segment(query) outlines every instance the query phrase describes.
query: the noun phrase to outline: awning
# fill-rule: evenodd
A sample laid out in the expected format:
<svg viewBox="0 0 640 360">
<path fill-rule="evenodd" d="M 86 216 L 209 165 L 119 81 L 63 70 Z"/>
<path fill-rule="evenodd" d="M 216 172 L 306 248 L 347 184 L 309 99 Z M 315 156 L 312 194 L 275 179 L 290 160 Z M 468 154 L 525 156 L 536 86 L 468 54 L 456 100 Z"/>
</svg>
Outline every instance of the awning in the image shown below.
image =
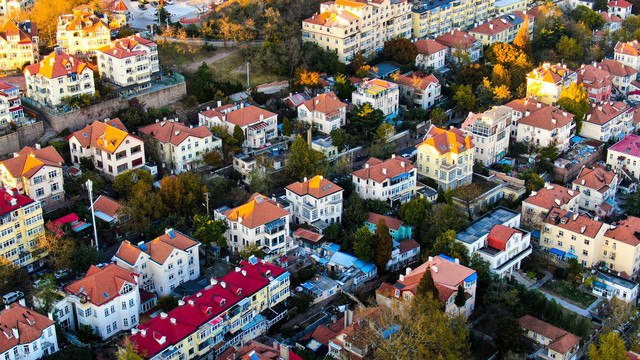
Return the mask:
<svg viewBox="0 0 640 360">
<path fill-rule="evenodd" d="M 565 252 L 555 248 L 551 248 L 549 251 L 553 254 L 561 256 L 563 256 L 567 253 Z"/>
<path fill-rule="evenodd" d="M 573 258 L 577 259 L 577 256 L 574 254 L 570 253 L 566 253 L 565 256 L 565 257 L 569 258 Z"/>
</svg>

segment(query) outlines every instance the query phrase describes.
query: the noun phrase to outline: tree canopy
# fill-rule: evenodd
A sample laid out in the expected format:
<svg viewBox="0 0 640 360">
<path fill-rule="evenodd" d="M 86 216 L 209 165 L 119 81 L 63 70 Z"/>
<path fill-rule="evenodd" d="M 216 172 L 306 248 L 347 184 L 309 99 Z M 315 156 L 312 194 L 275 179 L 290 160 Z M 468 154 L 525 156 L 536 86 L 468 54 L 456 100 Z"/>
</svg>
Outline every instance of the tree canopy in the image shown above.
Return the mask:
<svg viewBox="0 0 640 360">
<path fill-rule="evenodd" d="M 374 234 L 369 231 L 368 227 L 364 226 L 357 229 L 355 234 L 354 249 L 354 255 L 358 258 L 362 260 L 370 262 L 376 260 L 376 238 Z"/>
<path fill-rule="evenodd" d="M 582 127 L 582 123 L 585 115 L 589 112 L 590 106 L 587 92 L 583 85 L 584 84 L 571 83 L 569 87 L 563 90 L 557 104 L 563 109 L 575 115 L 574 120 L 576 124 L 576 132 L 579 133 Z"/>
<path fill-rule="evenodd" d="M 392 252 L 394 248 L 392 236 L 391 235 L 384 219 L 381 217 L 376 227 L 375 240 L 375 263 L 378 269 L 378 272 L 380 273 L 385 272 L 387 263 L 391 260 L 392 256 Z"/>
<path fill-rule="evenodd" d="M 400 64 L 404 65 L 409 64 L 414 62 L 418 52 L 416 45 L 410 40 L 406 38 L 399 37 L 397 38 L 391 39 L 384 42 L 384 46 L 381 54 L 383 58 L 394 61 Z"/>
<path fill-rule="evenodd" d="M 590 344 L 588 353 L 590 360 L 627 360 L 626 351 L 624 342 L 616 332 L 612 331 L 608 333 L 601 335 L 599 339 L 598 346 L 594 344 Z"/>
<path fill-rule="evenodd" d="M 287 173 L 291 178 L 300 180 L 305 177 L 310 178 L 316 175 L 326 175 L 326 165 L 324 162 L 324 157 L 322 153 L 311 149 L 307 143 L 301 135 L 298 135 L 291 146 L 288 160 L 286 164 L 286 169 Z"/>
</svg>

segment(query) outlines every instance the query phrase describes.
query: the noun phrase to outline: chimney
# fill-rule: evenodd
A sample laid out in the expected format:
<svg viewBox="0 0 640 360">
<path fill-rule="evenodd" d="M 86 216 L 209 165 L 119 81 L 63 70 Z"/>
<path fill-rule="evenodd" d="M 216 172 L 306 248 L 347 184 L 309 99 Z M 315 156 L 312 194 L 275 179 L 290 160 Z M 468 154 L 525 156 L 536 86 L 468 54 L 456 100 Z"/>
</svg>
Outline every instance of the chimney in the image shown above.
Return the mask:
<svg viewBox="0 0 640 360">
<path fill-rule="evenodd" d="M 210 285 L 215 286 L 218 282 L 218 280 L 214 278 L 211 278 L 210 281 Z"/>
<path fill-rule="evenodd" d="M 525 117 L 530 115 L 530 111 L 526 110 L 528 111 L 525 111 Z"/>
<path fill-rule="evenodd" d="M 392 154 L 391 158 L 394 159 L 396 158 L 396 154 Z"/>
<path fill-rule="evenodd" d="M 457 258 L 454 259 L 456 264 L 459 264 L 460 262 L 461 261 Z"/>
<path fill-rule="evenodd" d="M 303 182 L 307 182 L 308 180 L 308 178 L 306 177 L 304 177 Z"/>
<path fill-rule="evenodd" d="M 432 262 L 434 258 L 431 256 L 429 256 L 428 259 L 429 263 L 431 260 Z"/>
<path fill-rule="evenodd" d="M 365 168 L 369 168 L 369 164 L 367 163 L 366 162 L 364 168 L 367 169 Z"/>
<path fill-rule="evenodd" d="M 146 336 L 146 331 L 145 329 L 141 329 L 140 332 L 141 336 L 144 337 Z"/>
<path fill-rule="evenodd" d="M 184 306 L 185 304 L 184 300 L 179 300 L 178 302 L 178 306 Z"/>
<path fill-rule="evenodd" d="M 161 319 L 166 319 L 168 316 L 168 314 L 164 312 L 162 312 L 160 313 Z"/>
<path fill-rule="evenodd" d="M 434 266 L 431 266 L 431 268 L 437 275 L 438 271 L 438 267 L 436 265 L 432 265 Z"/>
<path fill-rule="evenodd" d="M 175 318 L 170 318 L 170 320 L 171 324 L 175 325 L 177 322 Z"/>
<path fill-rule="evenodd" d="M 316 99 L 315 102 L 316 105 L 320 104 L 319 103 L 319 99 Z"/>
<path fill-rule="evenodd" d="M 344 326 L 345 328 L 353 324 L 353 310 L 349 309 L 346 309 L 344 315 Z"/>
<path fill-rule="evenodd" d="M 405 162 L 401 162 L 400 164 L 402 168 L 405 168 Z"/>
<path fill-rule="evenodd" d="M 411 274 L 412 270 L 410 267 L 407 267 L 406 270 L 406 274 L 407 276 Z"/>
<path fill-rule="evenodd" d="M 193 299 L 189 299 L 191 300 L 188 300 L 188 304 L 191 306 L 194 306 L 195 303 Z"/>
<path fill-rule="evenodd" d="M 220 281 L 220 284 L 222 288 L 226 288 L 226 284 L 223 280 L 221 283 Z"/>
<path fill-rule="evenodd" d="M 218 100 L 217 103 L 217 107 L 221 107 L 222 105 L 221 100 Z"/>
<path fill-rule="evenodd" d="M 241 273 L 243 276 L 244 277 L 246 277 L 247 273 L 246 270 L 242 270 Z"/>
<path fill-rule="evenodd" d="M 399 274 L 399 281 L 404 281 L 405 280 L 405 276 L 401 274 L 400 276 Z"/>
<path fill-rule="evenodd" d="M 541 103 L 539 102 L 536 104 L 537 108 L 541 108 Z"/>
<path fill-rule="evenodd" d="M 290 349 L 288 345 L 283 344 L 279 344 L 280 353 L 280 357 L 284 360 L 290 360 Z"/>
<path fill-rule="evenodd" d="M 41 147 L 40 143 L 36 143 L 35 146 L 36 149 L 39 150 L 41 149 Z"/>
<path fill-rule="evenodd" d="M 235 272 L 240 272 L 241 268 L 240 270 L 240 267 L 235 267 Z"/>
<path fill-rule="evenodd" d="M 382 172 L 385 176 L 387 173 L 387 169 L 386 168 L 382 168 Z"/>
<path fill-rule="evenodd" d="M 13 334 L 16 339 L 19 339 L 20 335 L 17 328 L 12 328 L 12 330 Z"/>
</svg>

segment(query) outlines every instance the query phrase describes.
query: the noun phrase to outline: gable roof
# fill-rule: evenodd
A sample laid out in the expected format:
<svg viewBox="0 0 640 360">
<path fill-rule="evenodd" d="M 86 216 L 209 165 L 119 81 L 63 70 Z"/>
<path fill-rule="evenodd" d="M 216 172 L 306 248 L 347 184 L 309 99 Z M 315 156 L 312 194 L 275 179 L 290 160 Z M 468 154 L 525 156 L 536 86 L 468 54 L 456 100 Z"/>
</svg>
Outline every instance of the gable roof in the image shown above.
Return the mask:
<svg viewBox="0 0 640 360">
<path fill-rule="evenodd" d="M 448 130 L 439 128 L 435 126 L 432 126 L 427 135 L 427 139 L 415 146 L 418 148 L 424 145 L 434 148 L 440 155 L 450 152 L 458 154 L 475 147 L 472 141 L 472 137 L 466 134 L 459 129 L 453 127 Z"/>
<path fill-rule="evenodd" d="M 139 132 L 150 136 L 161 143 L 174 145 L 178 146 L 190 136 L 191 136 L 203 139 L 207 137 L 212 136 L 212 132 L 205 126 L 189 127 L 183 123 L 172 120 L 168 120 L 166 121 L 160 121 L 155 123 L 138 129 Z"/>
<path fill-rule="evenodd" d="M 604 224 L 598 221 L 592 219 L 585 215 L 569 212 L 555 207 L 550 210 L 545 219 L 545 223 L 553 225 L 572 232 L 582 234 L 593 239 L 598 233 Z"/>
<path fill-rule="evenodd" d="M 0 215 L 4 215 L 36 201 L 22 194 L 18 193 L 17 189 L 8 189 L 3 186 L 0 190 Z"/>
<path fill-rule="evenodd" d="M 526 125 L 550 131 L 565 126 L 573 121 L 574 115 L 570 113 L 562 111 L 554 107 L 550 106 L 532 113 L 524 117 L 518 121 L 518 124 Z"/>
<path fill-rule="evenodd" d="M 77 139 L 81 146 L 85 147 L 89 146 L 98 148 L 109 153 L 114 153 L 125 139 L 130 136 L 143 141 L 135 136 L 128 133 L 126 129 L 119 119 L 115 118 L 115 119 L 104 122 L 98 120 L 89 125 L 87 125 L 81 130 L 72 133 L 67 139 L 67 140 L 74 136 Z"/>
<path fill-rule="evenodd" d="M 548 348 L 561 354 L 565 354 L 580 343 L 581 338 L 575 335 L 536 318 L 530 315 L 526 315 L 517 320 L 521 327 L 551 339 L 551 343 L 547 345 Z"/>
<path fill-rule="evenodd" d="M 19 43 L 27 43 L 32 42 L 32 36 L 37 36 L 37 31 L 35 26 L 31 28 L 32 34 L 27 32 L 20 28 L 16 23 L 11 20 L 5 20 L 4 24 L 0 28 L 0 37 L 6 41 L 10 43 L 14 41 L 9 41 L 9 38 L 17 36 Z M 31 26 L 35 22 L 29 22 L 24 24 L 26 26 L 27 24 Z"/>
<path fill-rule="evenodd" d="M 427 90 L 432 84 L 436 87 L 440 86 L 439 80 L 432 74 L 424 77 L 420 77 L 414 74 L 412 76 L 398 75 L 395 80 L 398 84 L 422 90 Z"/>
<path fill-rule="evenodd" d="M 605 236 L 627 244 L 633 246 L 638 246 L 640 243 L 640 218 L 629 216 L 627 218 L 621 221 L 614 225 L 612 225 L 610 229 L 605 232 Z"/>
<path fill-rule="evenodd" d="M 504 17 L 500 17 L 484 23 L 477 26 L 469 30 L 469 33 L 475 33 L 489 35 L 494 35 L 504 31 L 506 31 L 515 26 Z"/>
<path fill-rule="evenodd" d="M 13 158 L 0 162 L 0 165 L 4 165 L 4 166 L 13 178 L 23 177 L 30 178 L 38 172 L 43 166 L 49 166 L 61 168 L 64 161 L 62 157 L 58 153 L 53 146 L 49 146 L 42 149 L 39 149 L 27 146 L 20 150 Z"/>
<path fill-rule="evenodd" d="M 598 125 L 603 125 L 626 112 L 631 110 L 631 107 L 623 102 L 620 101 L 616 102 L 607 102 L 597 105 L 593 103 L 587 115 L 584 119 L 584 121 Z"/>
<path fill-rule="evenodd" d="M 441 44 L 434 40 L 430 39 L 425 40 L 421 39 L 415 42 L 418 53 L 422 54 L 429 55 L 442 51 L 446 51 L 447 47 Z"/>
<path fill-rule="evenodd" d="M 130 36 L 112 41 L 109 45 L 104 46 L 98 49 L 98 51 L 106 54 L 112 56 L 119 58 L 124 58 L 139 55 L 148 54 L 142 50 L 135 50 L 136 46 L 140 44 L 149 47 L 157 45 L 153 41 L 143 38 L 137 35 L 132 35 Z"/>
<path fill-rule="evenodd" d="M 17 303 L 12 303 L 8 309 L 4 309 L 0 311 L 0 353 L 6 352 L 16 346 L 22 344 L 29 344 L 35 341 L 41 337 L 44 330 L 55 323 L 54 321 L 34 310 L 22 306 Z M 18 337 L 13 333 L 14 329 L 18 332 Z"/>
<path fill-rule="evenodd" d="M 403 254 L 411 250 L 415 249 L 419 249 L 420 247 L 419 243 L 412 239 L 405 239 L 398 242 L 398 247 L 400 254 Z"/>
<path fill-rule="evenodd" d="M 549 105 L 538 100 L 533 98 L 524 98 L 518 99 L 513 100 L 503 106 L 508 107 L 515 111 L 525 114 L 528 110 L 531 114 L 532 113 L 539 110 L 543 108 L 549 107 Z"/>
<path fill-rule="evenodd" d="M 549 210 L 555 206 L 563 206 L 576 197 L 581 193 L 562 186 L 553 184 L 555 185 L 547 185 L 536 192 L 532 192 L 530 196 L 526 199 L 523 202 Z"/>
<path fill-rule="evenodd" d="M 125 5 L 123 0 L 117 0 L 114 7 L 114 11 L 128 11 L 128 7 Z"/>
<path fill-rule="evenodd" d="M 625 77 L 634 75 L 638 72 L 634 68 L 623 64 L 618 61 L 611 59 L 606 59 L 596 65 L 599 67 L 601 67 L 606 70 L 611 74 L 615 76 Z"/>
<path fill-rule="evenodd" d="M 135 265 L 141 254 L 144 253 L 148 255 L 150 259 L 159 264 L 164 264 L 174 250 L 178 249 L 184 251 L 201 243 L 174 229 L 167 229 L 164 234 L 146 243 L 139 246 L 134 246 L 128 241 L 124 241 L 119 248 L 115 256 L 131 265 Z"/>
<path fill-rule="evenodd" d="M 250 105 L 230 112 L 226 114 L 226 121 L 231 123 L 242 127 L 250 125 L 256 123 L 273 116 L 276 116 L 276 114 L 264 109 L 257 107 L 253 105 Z"/>
<path fill-rule="evenodd" d="M 544 63 L 527 74 L 527 78 L 533 79 L 544 82 L 557 84 L 561 81 L 566 77 L 571 75 L 575 72 L 565 66 L 565 65 L 560 63 L 554 64 Z"/>
<path fill-rule="evenodd" d="M 515 229 L 501 224 L 496 224 L 491 230 L 488 235 L 487 240 L 487 244 L 488 246 L 498 250 L 504 251 L 508 242 L 514 234 L 521 233 L 523 232 Z"/>
<path fill-rule="evenodd" d="M 616 7 L 625 8 L 630 7 L 633 5 L 629 2 L 624 0 L 615 0 L 613 1 L 609 1 L 608 4 L 609 7 Z"/>
<path fill-rule="evenodd" d="M 299 238 L 309 243 L 316 244 L 320 242 L 320 241 L 324 236 L 324 235 L 308 230 L 304 228 L 298 228 L 293 234 L 294 239 L 295 238 Z"/>
<path fill-rule="evenodd" d="M 368 212 L 368 218 L 364 221 L 372 224 L 377 225 L 380 219 L 384 219 L 385 223 L 389 229 L 393 229 L 393 230 L 397 231 L 405 224 L 402 220 L 386 216 L 371 212 Z"/>
<path fill-rule="evenodd" d="M 72 74 L 80 74 L 86 70 L 91 71 L 86 64 L 73 56 L 66 53 L 60 49 L 56 49 L 42 60 L 38 63 L 27 66 L 24 70 L 24 73 L 28 71 L 31 76 L 40 75 L 45 77 L 51 79 Z"/>
<path fill-rule="evenodd" d="M 376 158 L 370 158 L 364 165 L 362 169 L 354 171 L 351 175 L 364 179 L 371 179 L 376 182 L 381 183 L 387 179 L 390 179 L 403 174 L 407 173 L 416 168 L 416 166 L 412 165 L 410 161 L 401 157 L 397 157 L 394 153 L 393 157 L 383 161 Z"/>
<path fill-rule="evenodd" d="M 477 39 L 466 32 L 458 30 L 453 30 L 435 38 L 435 41 L 441 44 L 450 48 L 467 49 L 473 46 L 477 41 Z"/>
<path fill-rule="evenodd" d="M 117 213 L 123 206 L 117 201 L 109 197 L 104 195 L 100 195 L 95 201 L 93 205 L 95 212 L 101 212 L 115 219 Z"/>
<path fill-rule="evenodd" d="M 229 221 L 238 221 L 244 226 L 250 228 L 254 228 L 276 220 L 290 214 L 288 211 L 278 206 L 276 202 L 258 193 L 254 193 L 251 197 L 248 202 L 235 208 L 223 212 L 223 214 Z"/>
<path fill-rule="evenodd" d="M 640 136 L 632 134 L 627 135 L 621 140 L 609 148 L 609 151 L 616 151 L 628 155 L 636 157 L 640 157 Z"/>
<path fill-rule="evenodd" d="M 65 287 L 65 291 L 77 296 L 86 295 L 88 300 L 94 304 L 99 306 L 112 300 L 120 295 L 120 291 L 125 284 L 130 284 L 137 287 L 137 279 L 138 275 L 113 263 L 101 268 L 92 265 L 82 279 L 73 282 Z"/>
<path fill-rule="evenodd" d="M 578 175 L 578 176 L 573 182 L 574 185 L 585 187 L 599 191 L 606 187 L 611 187 L 616 174 L 612 171 L 607 170 L 600 166 L 596 166 L 592 168 L 583 167 Z"/>
<path fill-rule="evenodd" d="M 328 116 L 334 115 L 339 113 L 339 109 L 346 108 L 347 104 L 341 102 L 338 98 L 333 92 L 330 92 L 325 94 L 321 94 L 300 104 L 299 106 L 304 106 L 310 111 L 316 111 L 324 114 Z"/>
<path fill-rule="evenodd" d="M 341 187 L 328 180 L 321 175 L 317 175 L 312 178 L 304 182 L 296 182 L 287 186 L 286 189 L 290 190 L 300 196 L 309 195 L 317 199 L 325 197 L 343 190 Z"/>
<path fill-rule="evenodd" d="M 625 42 L 618 42 L 615 47 L 615 53 L 617 53 L 634 56 L 639 56 L 640 54 L 640 43 L 636 40 L 631 40 L 633 41 Z"/>
</svg>

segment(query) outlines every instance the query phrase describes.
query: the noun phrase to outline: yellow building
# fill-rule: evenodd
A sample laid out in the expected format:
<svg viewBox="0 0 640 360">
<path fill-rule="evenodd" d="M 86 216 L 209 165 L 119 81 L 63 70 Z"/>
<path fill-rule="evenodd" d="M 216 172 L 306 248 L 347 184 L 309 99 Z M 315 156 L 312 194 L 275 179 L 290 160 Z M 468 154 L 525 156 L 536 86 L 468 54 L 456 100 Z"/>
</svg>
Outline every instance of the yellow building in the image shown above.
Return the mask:
<svg viewBox="0 0 640 360">
<path fill-rule="evenodd" d="M 411 34 L 411 4 L 406 0 L 393 1 L 389 0 L 367 1 L 337 0 L 321 4 L 320 13 L 302 22 L 302 35 L 303 41 L 314 42 L 324 49 L 337 52 L 340 61 L 347 63 L 351 61 L 356 54 L 360 53 L 365 56 L 373 55 L 382 49 L 385 41 L 398 37 L 410 38 Z"/>
<path fill-rule="evenodd" d="M 16 23 L 10 20 L 6 20 L 0 29 L 0 69 L 6 70 L 13 69 L 21 69 L 26 64 L 33 64 L 37 62 L 39 58 L 39 49 L 38 44 L 39 38 L 36 24 L 30 21 L 21 23 Z"/>
<path fill-rule="evenodd" d="M 30 272 L 42 266 L 42 260 L 48 253 L 40 251 L 40 240 L 44 233 L 44 224 L 40 202 L 18 193 L 16 189 L 0 188 L 0 256 L 21 266 L 26 268 Z"/>
<path fill-rule="evenodd" d="M 494 0 L 458 1 L 460 0 L 421 0 L 412 8 L 412 23 L 413 37 L 420 38 L 434 38 L 441 35 L 456 29 L 466 29 L 472 27 L 478 23 L 487 22 L 489 11 L 493 6 Z"/>
<path fill-rule="evenodd" d="M 447 130 L 432 126 L 427 135 L 426 140 L 417 145 L 418 153 L 417 157 L 418 173 L 434 180 L 438 183 L 438 186 L 446 190 L 471 183 L 473 170 L 474 156 L 474 145 L 472 141 L 472 137 L 464 134 L 461 130 L 454 128 Z"/>
<path fill-rule="evenodd" d="M 630 216 L 614 225 L 610 225 L 610 229 L 605 231 L 600 254 L 601 260 L 606 268 L 614 270 L 618 272 L 625 272 L 628 276 L 632 276 L 636 271 L 640 269 L 640 241 L 636 235 L 640 232 L 640 218 Z"/>
<path fill-rule="evenodd" d="M 97 49 L 106 45 L 110 44 L 111 36 L 109 27 L 106 22 L 108 18 L 100 19 L 95 15 L 93 7 L 88 5 L 83 5 L 72 9 L 73 13 L 62 15 L 58 18 L 57 31 L 57 45 L 70 55 L 79 56 L 94 56 Z"/>
<path fill-rule="evenodd" d="M 568 68 L 563 64 L 555 64 L 545 63 L 527 74 L 527 97 L 533 97 L 542 102 L 548 105 L 555 105 L 560 97 L 561 93 L 565 88 L 569 87 L 572 82 L 577 82 L 577 73 Z"/>
<path fill-rule="evenodd" d="M 130 339 L 138 352 L 148 359 L 190 359 L 211 354 L 216 358 L 231 346 L 238 346 L 264 333 L 269 327 L 283 318 L 287 310 L 282 302 L 289 297 L 290 289 L 289 272 L 281 268 L 258 259 L 252 256 L 233 272 L 219 279 L 212 279 L 210 285 L 203 290 L 180 301 L 177 308 L 168 313 L 163 313 L 133 330 Z"/>
<path fill-rule="evenodd" d="M 543 346 L 546 351 L 546 356 L 543 351 L 539 358 L 564 360 L 575 359 L 580 346 L 581 338 L 573 334 L 542 321 L 530 315 L 526 315 L 521 318 L 518 321 L 526 336 L 537 343 Z"/>
</svg>

